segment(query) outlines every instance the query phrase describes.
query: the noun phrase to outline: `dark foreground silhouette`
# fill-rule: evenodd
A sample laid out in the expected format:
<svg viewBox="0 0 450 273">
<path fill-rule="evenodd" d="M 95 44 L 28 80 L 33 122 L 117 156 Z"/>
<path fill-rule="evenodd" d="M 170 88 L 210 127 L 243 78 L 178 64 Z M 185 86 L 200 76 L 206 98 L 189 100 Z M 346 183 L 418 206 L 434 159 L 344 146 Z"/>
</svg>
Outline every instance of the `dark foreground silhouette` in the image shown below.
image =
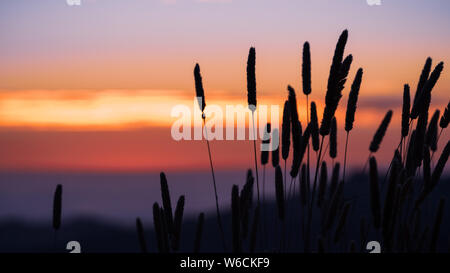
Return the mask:
<svg viewBox="0 0 450 273">
<path fill-rule="evenodd" d="M 63 221 L 58 236 L 56 246 L 54 242 L 54 234 L 51 223 L 30 223 L 12 219 L 4 219 L 0 221 L 0 252 L 69 252 L 66 248 L 67 243 L 74 240 L 80 242 L 82 252 L 93 253 L 97 252 L 102 253 L 110 252 L 117 253 L 129 252 L 134 253 L 141 252 L 136 231 L 134 226 L 125 227 L 117 223 L 87 216 Z M 360 218 L 370 219 L 370 211 L 368 199 L 369 192 L 367 178 L 352 177 L 345 191 L 345 198 L 351 199 L 356 193 L 360 193 L 361 198 L 357 200 L 344 231 L 345 242 L 326 250 L 332 252 L 349 252 L 350 242 L 354 239 L 357 252 L 367 252 L 366 247 L 367 241 L 380 240 L 376 232 L 369 232 L 366 240 L 361 241 Z M 214 211 L 207 211 L 205 215 L 203 234 L 200 248 L 200 252 L 223 252 Z M 275 202 L 270 201 L 266 204 L 268 242 L 270 242 L 266 247 L 258 246 L 261 251 L 279 251 L 280 237 L 274 236 L 282 227 L 277 218 L 277 210 Z M 445 177 L 425 205 L 429 213 L 423 212 L 423 223 L 433 226 L 437 202 L 444 192 L 446 197 L 450 197 L 450 177 Z M 182 226 L 180 252 L 193 252 L 197 221 L 196 217 L 184 219 Z M 450 252 L 450 214 L 448 210 L 444 214 L 437 246 L 437 252 Z M 156 238 L 153 228 L 151 210 L 148 215 L 142 218 L 145 238 L 149 252 L 158 252 Z M 293 220 L 287 229 L 292 234 L 298 234 L 295 240 L 286 245 L 285 251 L 294 252 L 303 252 L 300 223 Z M 229 243 L 231 239 L 231 216 L 230 211 L 223 211 L 223 216 L 226 238 Z M 420 238 L 413 242 L 410 251 L 416 252 L 429 252 L 429 237 L 422 250 L 415 250 Z M 291 200 L 288 207 L 298 205 L 296 200 Z M 288 217 L 295 220 L 297 217 L 290 216 L 287 212 Z M 248 250 L 245 244 L 243 250 Z M 297 210 L 292 208 L 291 212 Z"/>
</svg>

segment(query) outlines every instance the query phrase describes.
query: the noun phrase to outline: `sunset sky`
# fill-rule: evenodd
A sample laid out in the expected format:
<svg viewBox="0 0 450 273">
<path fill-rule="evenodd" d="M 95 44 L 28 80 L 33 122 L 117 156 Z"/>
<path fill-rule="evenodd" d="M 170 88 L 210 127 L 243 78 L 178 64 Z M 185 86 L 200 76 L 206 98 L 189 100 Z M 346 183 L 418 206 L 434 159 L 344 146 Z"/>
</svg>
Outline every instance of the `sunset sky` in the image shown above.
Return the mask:
<svg viewBox="0 0 450 273">
<path fill-rule="evenodd" d="M 428 55 L 433 59 L 433 67 L 439 62 L 450 63 L 450 2 L 446 0 L 421 1 L 401 0 L 382 0 L 382 6 L 368 6 L 365 0 L 326 1 L 270 0 L 81 0 L 81 6 L 69 6 L 65 0 L 44 0 L 40 1 L 10 0 L 0 2 L 0 170 L 144 171 L 209 169 L 205 144 L 200 141 L 174 141 L 170 134 L 171 126 L 176 119 L 170 115 L 172 107 L 179 104 L 194 108 L 194 88 L 193 69 L 196 62 L 200 64 L 204 83 L 207 105 L 246 105 L 246 63 L 249 46 L 256 47 L 256 66 L 258 103 L 282 106 L 287 94 L 286 87 L 289 83 L 297 90 L 301 121 L 306 121 L 305 98 L 301 92 L 301 49 L 304 42 L 309 40 L 312 57 L 312 100 L 317 102 L 321 116 L 331 58 L 339 35 L 345 29 L 350 30 L 345 54 L 353 53 L 354 61 L 338 112 L 339 144 L 344 140 L 343 125 L 349 88 L 357 69 L 362 66 L 364 74 L 354 129 L 351 140 L 350 164 L 357 166 L 367 158 L 370 139 L 387 110 L 393 109 L 394 117 L 379 154 L 381 161 L 389 159 L 398 142 L 403 84 L 409 83 L 414 94 L 421 69 Z M 219 169 L 235 169 L 252 167 L 251 146 L 247 141 L 214 141 L 212 148 Z M 449 99 L 450 79 L 447 66 L 433 92 L 431 111 L 444 108 Z M 444 132 L 440 146 L 449 137 L 448 132 Z M 344 152 L 341 147 L 338 153 L 340 159 Z"/>
</svg>

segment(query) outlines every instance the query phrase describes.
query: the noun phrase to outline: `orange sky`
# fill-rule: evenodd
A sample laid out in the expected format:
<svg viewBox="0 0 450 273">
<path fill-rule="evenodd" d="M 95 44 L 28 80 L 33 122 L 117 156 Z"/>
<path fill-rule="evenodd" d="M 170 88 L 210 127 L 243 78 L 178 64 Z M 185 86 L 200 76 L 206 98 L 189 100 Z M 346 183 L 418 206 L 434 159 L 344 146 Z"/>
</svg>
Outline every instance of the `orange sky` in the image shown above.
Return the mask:
<svg viewBox="0 0 450 273">
<path fill-rule="evenodd" d="M 170 116 L 171 108 L 178 104 L 186 105 L 193 111 L 198 108 L 192 96 L 188 96 L 185 92 L 175 91 L 169 96 L 163 96 L 164 91 L 150 90 L 110 90 L 98 91 L 80 90 L 58 91 L 31 90 L 27 91 L 0 92 L 0 149 L 2 153 L 0 160 L 0 169 L 5 170 L 129 171 L 191 170 L 208 168 L 207 153 L 204 141 L 174 141 L 171 135 L 171 126 L 178 118 Z M 361 165 L 361 158 L 366 159 L 371 138 L 387 109 L 394 109 L 394 116 L 383 145 L 378 154 L 380 161 L 387 161 L 392 155 L 392 151 L 398 142 L 400 128 L 401 102 L 388 97 L 376 96 L 361 96 L 356 116 L 355 127 L 351 134 L 349 162 L 353 167 Z M 239 169 L 251 167 L 252 159 L 252 144 L 247 141 L 211 141 L 216 166 L 220 169 Z M 226 105 L 246 105 L 245 97 L 220 95 L 206 97 L 207 105 L 216 104 L 224 110 Z M 336 114 L 340 131 L 339 138 L 339 158 L 342 162 L 344 134 L 343 127 L 347 98 L 345 94 Z M 260 96 L 259 104 L 279 104 L 281 116 L 283 96 Z M 306 123 L 305 98 L 302 94 L 298 94 L 299 113 L 304 127 Z M 322 100 L 317 100 L 319 119 L 323 112 Z M 446 131 L 441 138 L 448 138 Z M 435 100 L 442 106 L 444 101 Z"/>
</svg>

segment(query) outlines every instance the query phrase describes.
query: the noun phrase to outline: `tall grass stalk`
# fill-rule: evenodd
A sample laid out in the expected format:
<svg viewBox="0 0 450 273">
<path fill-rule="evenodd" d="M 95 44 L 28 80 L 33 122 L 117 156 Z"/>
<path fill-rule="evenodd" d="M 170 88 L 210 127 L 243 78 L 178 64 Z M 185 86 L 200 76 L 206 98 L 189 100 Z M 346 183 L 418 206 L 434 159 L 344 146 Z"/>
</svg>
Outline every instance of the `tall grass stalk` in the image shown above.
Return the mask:
<svg viewBox="0 0 450 273">
<path fill-rule="evenodd" d="M 202 115 L 203 125 L 202 131 L 204 130 L 206 140 L 210 166 L 212 177 L 214 191 L 216 207 L 217 220 L 222 241 L 222 244 L 225 251 L 227 250 L 225 239 L 222 222 L 219 205 L 216 182 L 211 152 L 208 135 L 207 136 L 206 121 L 206 117 L 204 111 L 206 105 L 204 92 L 201 74 L 200 72 L 200 68 L 198 64 L 195 65 L 194 72 L 195 85 L 196 91 L 196 95 Z"/>
<path fill-rule="evenodd" d="M 346 169 L 349 134 L 353 127 L 354 120 L 357 107 L 357 103 L 363 74 L 363 69 L 359 68 L 356 74 L 352 84 L 348 99 L 346 112 L 345 125 L 346 136 L 344 156 L 343 177 L 343 181 L 345 182 Z"/>
<path fill-rule="evenodd" d="M 309 95 L 311 92 L 311 65 L 310 46 L 308 42 L 305 42 L 303 47 L 302 66 L 302 77 L 303 93 L 305 94 L 306 98 L 307 125 L 308 124 L 310 123 L 309 110 Z M 310 144 L 308 140 L 307 149 L 307 174 L 308 184 L 310 180 Z"/>
</svg>

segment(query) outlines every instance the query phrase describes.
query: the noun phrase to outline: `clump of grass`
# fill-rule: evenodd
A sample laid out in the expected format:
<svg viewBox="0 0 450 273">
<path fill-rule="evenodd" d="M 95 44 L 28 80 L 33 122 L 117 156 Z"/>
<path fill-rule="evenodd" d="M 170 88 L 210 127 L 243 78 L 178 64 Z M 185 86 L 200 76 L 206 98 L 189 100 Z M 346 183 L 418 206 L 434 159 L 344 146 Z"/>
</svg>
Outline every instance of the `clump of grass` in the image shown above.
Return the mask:
<svg viewBox="0 0 450 273">
<path fill-rule="evenodd" d="M 428 112 L 431 100 L 431 92 L 440 76 L 443 69 L 443 62 L 440 62 L 435 68 L 424 85 L 421 92 L 420 105 L 419 114 L 416 129 L 416 138 L 415 143 L 416 147 L 415 149 L 416 165 L 419 166 L 423 158 L 423 147 L 425 143 L 425 137 L 428 120 Z"/>
<path fill-rule="evenodd" d="M 283 224 L 280 248 L 284 250 L 286 238 L 291 242 L 296 239 L 287 234 L 285 225 L 289 220 L 286 200 L 289 199 L 290 193 L 286 194 L 286 164 L 290 151 L 291 133 L 293 150 L 290 190 L 295 181 L 301 166 L 301 173 L 299 177 L 299 196 L 300 206 L 294 206 L 292 210 L 300 207 L 301 227 L 304 251 L 309 251 L 310 239 L 318 239 L 318 252 L 326 252 L 328 246 L 356 252 L 355 240 L 344 241 L 346 223 L 352 218 L 350 212 L 358 196 L 344 196 L 344 187 L 348 140 L 350 131 L 353 130 L 358 99 L 363 73 L 362 68 L 358 69 L 352 84 L 347 104 L 345 127 L 347 133 L 345 146 L 343 179 L 339 181 L 340 163 L 334 161 L 337 156 L 337 139 L 338 129 L 335 115 L 353 59 L 351 54 L 343 57 L 348 34 L 345 30 L 339 38 L 332 61 L 325 99 L 325 107 L 320 127 L 318 123 L 316 104 L 311 101 L 311 122 L 307 111 L 307 125 L 303 133 L 297 109 L 297 100 L 294 88 L 288 86 L 288 100 L 284 102 L 281 138 L 281 155 L 285 162 L 285 173 L 284 179 L 279 162 L 279 150 L 275 145 L 280 137 L 277 130 L 272 131 L 272 165 L 275 169 L 275 192 L 278 220 Z M 372 155 L 378 151 L 391 121 L 393 112 L 389 109 L 375 133 L 369 147 L 369 190 L 370 209 L 373 228 L 383 241 L 383 250 L 388 251 L 410 251 L 414 249 L 422 251 L 425 246 L 430 246 L 430 251 L 435 251 L 443 214 L 443 201 L 439 204 L 433 229 L 421 226 L 420 205 L 437 185 L 450 154 L 450 143 L 446 145 L 433 171 L 430 150 L 435 151 L 440 134 L 448 126 L 448 106 L 439 122 L 439 109 L 435 113 L 428 124 L 428 116 L 432 91 L 443 69 L 443 63 L 439 63 L 431 73 L 431 61 L 429 57 L 422 71 L 412 105 L 409 84 L 404 84 L 400 143 L 394 154 L 391 164 L 385 176 L 385 180 L 389 177 L 386 191 L 381 186 L 376 159 Z M 259 228 L 266 232 L 265 221 L 261 226 L 260 215 L 259 188 L 256 152 L 256 145 L 254 140 L 255 163 L 258 198 L 258 204 L 252 212 L 252 200 L 254 180 L 251 169 L 247 174 L 247 179 L 240 193 L 237 184 L 232 187 L 231 214 L 232 252 L 242 252 L 244 243 L 248 240 L 248 251 L 256 252 Z M 184 202 L 184 197 L 180 197 L 173 222 L 171 214 L 170 198 L 167 183 L 162 183 L 163 209 L 154 204 L 155 230 L 160 241 L 157 246 L 161 252 L 172 251 L 167 245 L 170 241 L 172 250 L 177 251 L 176 234 L 180 234 Z M 252 47 L 247 61 L 247 94 L 249 109 L 254 113 L 256 105 L 255 51 Z M 302 86 L 309 107 L 308 96 L 311 92 L 311 64 L 309 43 L 305 42 L 303 51 Z M 318 158 L 312 190 L 310 190 L 309 169 L 309 138 Z M 332 171 L 331 178 L 328 185 L 327 160 L 322 157 L 324 139 L 328 134 Z M 369 237 L 369 227 L 363 218 L 360 224 L 360 242 L 362 251 Z M 204 93 L 199 68 L 195 67 L 195 73 L 197 95 L 204 98 Z M 265 167 L 269 159 L 269 151 L 261 151 L 261 163 L 264 167 L 263 192 L 263 203 L 265 190 Z M 316 192 L 318 181 L 317 206 L 321 209 L 318 218 L 312 216 Z M 259 243 L 266 250 L 271 246 L 267 236 L 263 236 Z M 421 165 L 423 170 L 423 184 L 419 181 L 421 176 L 416 176 L 416 171 Z M 263 144 L 270 144 L 269 130 L 266 128 Z M 315 234 L 311 234 L 312 223 L 319 223 L 319 233 L 314 225 Z M 303 164 L 303 158 L 308 148 L 308 160 Z M 199 244 L 197 238 L 193 248 L 198 252 Z M 416 185 L 422 185 L 421 191 L 417 192 Z M 198 104 L 203 113 L 203 103 Z M 253 130 L 256 130 L 253 116 Z M 414 119 L 418 120 L 414 129 Z M 288 242 L 286 250 L 291 248 Z M 438 125 L 441 131 L 438 136 Z M 249 230 L 250 218 L 252 222 Z"/>
<path fill-rule="evenodd" d="M 413 120 L 417 118 L 420 112 L 422 95 L 422 89 L 428 79 L 431 70 L 432 60 L 429 56 L 425 63 L 420 76 L 414 98 L 410 116 Z"/>
<path fill-rule="evenodd" d="M 182 222 L 184 212 L 185 198 L 183 194 L 178 199 L 174 215 L 172 212 L 171 198 L 166 176 L 162 171 L 160 174 L 160 179 L 162 204 L 161 208 L 156 201 L 153 206 L 153 216 L 154 228 L 157 241 L 158 251 L 164 253 L 179 250 L 181 238 Z M 139 239 L 141 237 L 139 227 L 137 226 Z"/>
<path fill-rule="evenodd" d="M 330 130 L 331 121 L 334 116 L 336 110 L 340 99 L 341 99 L 342 95 L 341 93 L 349 70 L 352 58 L 350 54 L 344 61 L 342 61 L 345 47 L 347 41 L 348 35 L 348 31 L 344 30 L 339 39 L 337 43 L 333 59 L 330 70 L 327 87 L 327 90 L 325 98 L 325 107 L 321 124 L 320 129 L 320 134 L 323 136 L 328 135 Z"/>
</svg>

